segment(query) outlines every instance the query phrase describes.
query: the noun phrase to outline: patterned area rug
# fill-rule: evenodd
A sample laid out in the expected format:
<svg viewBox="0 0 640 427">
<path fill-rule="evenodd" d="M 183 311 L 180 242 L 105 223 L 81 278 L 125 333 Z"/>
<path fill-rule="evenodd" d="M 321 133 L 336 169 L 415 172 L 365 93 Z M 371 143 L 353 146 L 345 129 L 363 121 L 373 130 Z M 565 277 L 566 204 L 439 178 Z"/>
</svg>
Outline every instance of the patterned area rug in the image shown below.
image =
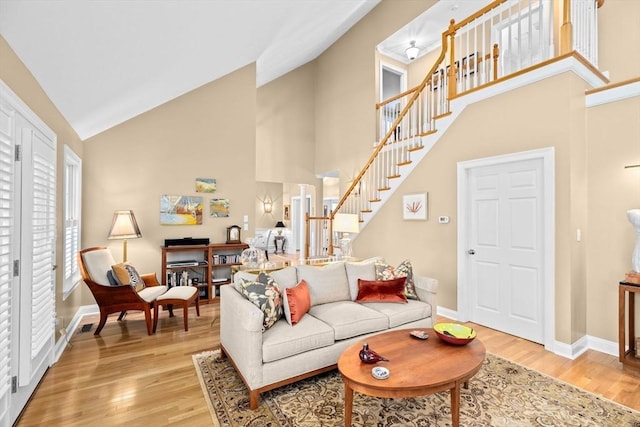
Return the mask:
<svg viewBox="0 0 640 427">
<path fill-rule="evenodd" d="M 488 353 L 483 367 L 470 382 L 470 389 L 462 389 L 460 425 L 465 426 L 582 426 L 625 426 L 640 427 L 640 413 L 628 408 Z M 228 360 L 220 360 L 217 351 L 192 356 L 215 425 L 236 427 L 255 426 L 343 426 L 343 395 L 344 387 L 338 371 L 330 372 L 261 394 L 259 409 L 253 411 L 248 408 L 248 392 Z M 353 424 L 357 426 L 413 426 L 426 427 L 451 425 L 449 392 L 415 398 L 399 399 L 372 398 L 355 392 L 354 403 Z"/>
</svg>

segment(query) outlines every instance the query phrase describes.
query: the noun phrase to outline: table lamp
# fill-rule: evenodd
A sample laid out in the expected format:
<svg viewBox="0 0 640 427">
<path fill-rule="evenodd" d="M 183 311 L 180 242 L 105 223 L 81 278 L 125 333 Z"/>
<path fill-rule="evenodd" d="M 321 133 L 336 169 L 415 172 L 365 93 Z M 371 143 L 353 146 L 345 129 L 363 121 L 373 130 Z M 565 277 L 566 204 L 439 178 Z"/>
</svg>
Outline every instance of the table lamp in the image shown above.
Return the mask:
<svg viewBox="0 0 640 427">
<path fill-rule="evenodd" d="M 349 233 L 359 233 L 359 219 L 357 214 L 343 214 L 339 213 L 334 216 L 333 223 L 333 231 L 342 232 L 342 237 L 340 240 L 340 248 L 343 257 L 352 257 L 352 251 L 351 240 Z"/>
<path fill-rule="evenodd" d="M 277 231 L 278 235 L 282 235 L 283 229 L 287 227 L 286 226 L 282 221 L 278 221 L 275 225 L 275 227 Z"/>
<path fill-rule="evenodd" d="M 142 235 L 132 210 L 119 210 L 114 213 L 112 224 L 109 232 L 108 239 L 110 240 L 119 239 L 123 240 L 123 262 L 127 262 L 127 239 L 136 238 L 140 238 Z"/>
</svg>

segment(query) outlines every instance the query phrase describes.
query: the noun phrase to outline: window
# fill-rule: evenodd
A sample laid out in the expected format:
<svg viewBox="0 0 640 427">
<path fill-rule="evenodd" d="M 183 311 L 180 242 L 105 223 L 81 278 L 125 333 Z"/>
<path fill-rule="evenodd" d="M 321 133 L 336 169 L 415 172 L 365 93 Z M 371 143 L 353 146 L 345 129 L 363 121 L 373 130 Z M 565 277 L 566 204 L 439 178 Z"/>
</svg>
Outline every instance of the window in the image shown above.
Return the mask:
<svg viewBox="0 0 640 427">
<path fill-rule="evenodd" d="M 64 147 L 64 214 L 64 240 L 63 244 L 64 252 L 64 269 L 63 300 L 75 289 L 80 280 L 80 275 L 77 260 L 77 254 L 80 249 L 80 227 L 81 205 L 81 189 L 82 163 L 80 158 L 66 145 Z"/>
</svg>

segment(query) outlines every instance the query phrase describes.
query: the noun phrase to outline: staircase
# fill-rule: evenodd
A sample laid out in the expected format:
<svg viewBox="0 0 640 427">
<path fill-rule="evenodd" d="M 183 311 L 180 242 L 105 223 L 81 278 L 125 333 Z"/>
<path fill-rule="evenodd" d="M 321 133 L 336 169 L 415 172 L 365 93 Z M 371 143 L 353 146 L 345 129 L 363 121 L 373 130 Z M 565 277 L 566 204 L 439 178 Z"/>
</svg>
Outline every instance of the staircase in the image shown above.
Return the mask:
<svg viewBox="0 0 640 427">
<path fill-rule="evenodd" d="M 497 0 L 458 23 L 451 21 L 449 27 L 442 35 L 442 45 L 440 55 L 420 85 L 378 104 L 379 141 L 370 157 L 328 217 L 307 217 L 307 241 L 305 259 L 333 254 L 338 238 L 332 229 L 333 218 L 338 212 L 358 215 L 361 232 L 429 152 L 468 105 L 522 85 L 518 80 L 534 81 L 571 68 L 583 69 L 585 78 L 589 78 L 589 71 L 597 68 L 597 8 L 602 5 L 601 0 L 557 0 L 560 4 L 554 6 L 554 0 Z M 554 46 L 554 33 L 559 34 L 559 49 Z M 607 81 L 603 78 L 593 82 L 595 87 Z M 554 19 L 554 9 L 558 9 L 561 19 Z M 559 28 L 554 28 L 554 22 L 560 22 Z"/>
</svg>

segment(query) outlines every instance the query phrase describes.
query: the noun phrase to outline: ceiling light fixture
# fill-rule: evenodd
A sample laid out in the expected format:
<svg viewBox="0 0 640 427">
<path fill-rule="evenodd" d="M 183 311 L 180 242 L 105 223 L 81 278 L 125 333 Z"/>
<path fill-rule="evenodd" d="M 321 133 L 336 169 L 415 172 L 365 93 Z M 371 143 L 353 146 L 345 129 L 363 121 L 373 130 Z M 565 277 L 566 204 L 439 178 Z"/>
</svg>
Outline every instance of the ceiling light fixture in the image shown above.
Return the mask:
<svg viewBox="0 0 640 427">
<path fill-rule="evenodd" d="M 406 49 L 406 51 L 405 52 L 409 60 L 413 60 L 416 59 L 419 53 L 419 48 L 415 46 L 416 41 L 412 40 L 410 43 L 410 47 Z"/>
</svg>

